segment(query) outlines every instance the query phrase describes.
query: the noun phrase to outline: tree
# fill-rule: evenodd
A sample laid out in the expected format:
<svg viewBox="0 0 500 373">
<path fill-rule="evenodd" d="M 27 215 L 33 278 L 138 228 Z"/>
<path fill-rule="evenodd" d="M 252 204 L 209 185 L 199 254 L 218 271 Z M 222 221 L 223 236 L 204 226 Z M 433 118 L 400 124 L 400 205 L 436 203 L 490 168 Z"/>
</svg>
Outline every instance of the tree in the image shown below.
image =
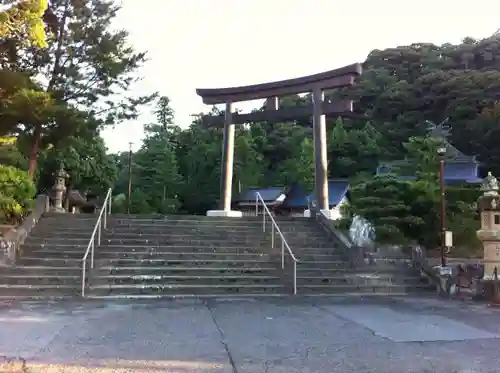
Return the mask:
<svg viewBox="0 0 500 373">
<path fill-rule="evenodd" d="M 2 137 L 0 140 L 0 165 L 12 166 L 22 170 L 26 169 L 27 164 L 27 160 L 19 150 L 17 145 L 17 141 L 15 137 Z"/>
<path fill-rule="evenodd" d="M 48 0 L 2 0 L 0 3 L 0 39 L 10 39 L 25 40 L 31 45 L 35 47 L 47 47 L 45 30 L 43 17 L 48 7 Z"/>
<path fill-rule="evenodd" d="M 147 134 L 142 147 L 134 156 L 134 180 L 138 189 L 146 196 L 145 200 L 150 206 L 155 207 L 156 211 L 162 213 L 169 213 L 177 211 L 178 207 L 178 198 L 180 179 L 175 151 L 170 140 L 170 133 L 163 126 L 151 125 L 146 128 Z"/>
<path fill-rule="evenodd" d="M 156 212 L 163 213 L 169 213 L 176 212 L 179 206 L 178 197 L 180 188 L 181 178 L 179 174 L 176 153 L 176 144 L 175 137 L 179 130 L 174 124 L 174 113 L 170 106 L 168 97 L 160 97 L 155 112 L 157 116 L 157 123 L 145 126 L 146 133 L 146 137 L 141 148 L 134 156 L 134 167 L 133 167 L 136 195 L 140 192 L 144 201 Z"/>
<path fill-rule="evenodd" d="M 370 123 L 366 123 L 362 129 L 346 128 L 343 120 L 339 119 L 335 122 L 334 127 L 329 131 L 328 144 L 329 177 L 336 178 L 348 178 L 363 173 L 372 174 L 376 168 L 382 152 L 378 144 L 381 138 L 380 134 L 373 128 Z"/>
<path fill-rule="evenodd" d="M 105 194 L 108 188 L 113 186 L 117 178 L 118 171 L 116 165 L 111 158 L 106 153 L 107 149 L 102 138 L 97 134 L 90 138 L 75 136 L 70 138 L 63 144 L 51 147 L 42 152 L 40 159 L 40 164 L 38 180 L 38 190 L 50 190 L 54 182 L 54 173 L 62 166 L 69 176 L 68 184 L 68 189 L 74 189 L 79 190 L 84 193 L 92 191 L 92 193 L 101 194 Z"/>
<path fill-rule="evenodd" d="M 22 131 L 24 136 L 30 139 L 31 146 L 30 169 L 32 174 L 36 167 L 36 156 L 45 145 L 44 138 L 50 138 L 50 143 L 54 144 L 67 138 L 85 126 L 92 125 L 94 130 L 100 126 L 116 124 L 124 120 L 135 118 L 141 105 L 150 102 L 154 95 L 137 97 L 130 93 L 129 87 L 139 78 L 134 74 L 145 60 L 145 54 L 135 52 L 127 43 L 128 32 L 120 30 L 116 31 L 111 28 L 111 24 L 119 9 L 112 1 L 105 0 L 85 1 L 53 0 L 50 4 L 50 9 L 54 17 L 58 20 L 56 32 L 47 40 L 48 44 L 44 49 L 22 47 L 18 52 L 19 57 L 11 67 L 15 71 L 20 71 L 43 82 L 43 90 L 55 101 L 57 110 L 48 119 L 36 122 L 27 128 L 19 126 L 17 131 Z M 4 52 L 4 60 L 12 60 Z"/>
<path fill-rule="evenodd" d="M 194 122 L 191 127 L 179 134 L 179 146 L 177 149 L 177 154 L 179 165 L 179 170 L 183 180 L 183 184 L 179 193 L 179 197 L 182 207 L 182 211 L 191 214 L 204 214 L 207 210 L 212 209 L 217 206 L 220 196 L 220 175 L 222 136 L 221 131 L 215 131 L 203 128 L 199 123 Z"/>
<path fill-rule="evenodd" d="M 9 223 L 17 223 L 22 219 L 24 215 L 31 206 L 34 198 L 36 190 L 33 182 L 26 172 L 11 166 L 0 165 L 0 220 Z"/>
<path fill-rule="evenodd" d="M 309 191 L 313 191 L 315 173 L 314 146 L 311 139 L 306 138 L 301 140 L 295 148 L 295 154 L 291 157 L 281 162 L 281 166 L 279 170 L 278 185 L 289 186 L 297 183 L 303 186 L 304 190 Z"/>
<path fill-rule="evenodd" d="M 267 165 L 265 163 L 263 155 L 259 152 L 258 143 L 253 135 L 251 130 L 243 128 L 238 128 L 235 137 L 235 150 L 233 172 L 233 193 L 238 193 L 240 188 L 242 189 L 262 185 L 264 178 L 264 171 Z"/>
<path fill-rule="evenodd" d="M 424 217 L 412 214 L 412 202 L 421 196 L 415 193 L 410 182 L 403 181 L 399 180 L 393 176 L 376 176 L 376 177 L 363 181 L 353 186 L 351 190 L 351 196 L 350 213 L 353 215 L 358 215 L 368 220 L 374 226 L 377 243 L 407 243 L 409 240 L 422 238 L 417 235 L 421 232 L 421 228 L 425 223 Z"/>
</svg>

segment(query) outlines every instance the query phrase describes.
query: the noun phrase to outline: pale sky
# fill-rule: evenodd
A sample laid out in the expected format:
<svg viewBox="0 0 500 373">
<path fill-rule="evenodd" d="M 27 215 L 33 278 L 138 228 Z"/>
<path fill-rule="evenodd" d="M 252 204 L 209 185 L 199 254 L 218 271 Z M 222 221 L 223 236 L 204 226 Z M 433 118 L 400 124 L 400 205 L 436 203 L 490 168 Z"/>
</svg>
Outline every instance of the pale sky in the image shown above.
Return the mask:
<svg viewBox="0 0 500 373">
<path fill-rule="evenodd" d="M 209 110 L 196 94 L 195 88 L 216 88 L 251 84 L 296 77 L 322 72 L 356 62 L 363 62 L 370 51 L 419 42 L 456 43 L 466 36 L 481 38 L 489 36 L 500 28 L 500 2 L 496 0 L 477 0 L 471 3 L 448 0 L 422 0 L 415 2 L 396 0 L 360 0 L 356 1 L 321 0 L 123 0 L 123 7 L 116 26 L 130 31 L 130 43 L 138 50 L 148 51 L 149 60 L 140 73 L 144 79 L 134 87 L 139 94 L 157 91 L 171 99 L 177 122 L 183 128 L 191 123 L 191 114 Z M 111 152 L 129 149 L 128 142 L 134 142 L 133 149 L 138 148 L 143 134 L 143 124 L 153 120 L 152 115 L 146 112 L 139 119 L 105 130 L 103 135 Z M 262 102 L 234 105 L 247 110 Z"/>
</svg>

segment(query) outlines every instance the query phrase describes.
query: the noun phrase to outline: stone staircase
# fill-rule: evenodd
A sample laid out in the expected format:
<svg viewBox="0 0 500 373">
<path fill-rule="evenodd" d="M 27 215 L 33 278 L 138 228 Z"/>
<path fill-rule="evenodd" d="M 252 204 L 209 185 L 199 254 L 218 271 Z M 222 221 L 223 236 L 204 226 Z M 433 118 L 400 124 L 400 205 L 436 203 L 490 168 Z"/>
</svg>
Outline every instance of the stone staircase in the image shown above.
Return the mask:
<svg viewBox="0 0 500 373">
<path fill-rule="evenodd" d="M 289 245 L 299 260 L 297 267 L 297 287 L 299 295 L 358 295 L 403 295 L 428 290 L 430 285 L 422 282 L 419 273 L 410 268 L 410 261 L 406 258 L 379 258 L 361 265 L 352 266 L 339 248 L 339 243 L 331 240 L 321 226 L 314 220 L 306 218 L 292 218 L 278 217 L 277 222 Z"/>
<path fill-rule="evenodd" d="M 258 250 L 263 237 L 261 221 L 255 218 L 231 219 L 183 215 L 162 217 L 117 215 L 110 218 L 108 228 L 96 253 L 96 266 L 92 273 L 88 294 L 92 298 L 127 297 L 151 297 L 172 296 L 176 297 L 197 296 L 255 296 L 284 295 L 286 291 L 280 277 L 281 272 L 271 263 L 267 255 Z"/>
<path fill-rule="evenodd" d="M 270 259 L 269 226 L 266 236 L 262 232 L 262 218 L 248 217 L 240 219 L 229 219 L 198 216 L 148 216 L 110 215 L 108 219 L 108 229 L 103 232 L 100 246 L 95 248 L 95 269 L 89 269 L 86 296 L 90 298 L 141 298 L 205 296 L 210 297 L 274 296 L 290 294 L 289 280 L 276 261 Z M 402 259 L 383 259 L 353 268 L 335 242 L 330 239 L 316 221 L 304 218 L 277 218 L 280 227 L 293 251 L 299 259 L 297 267 L 297 286 L 299 295 L 402 295 L 420 290 L 424 287 L 417 276 Z M 82 214 L 45 214 L 25 242 L 19 263 L 13 268 L 0 268 L 0 298 L 25 297 L 33 298 L 72 297 L 81 295 L 81 260 L 87 247 L 97 216 Z"/>
<path fill-rule="evenodd" d="M 32 298 L 71 297 L 78 296 L 81 291 L 81 261 L 86 249 L 96 221 L 96 215 L 45 213 L 25 241 L 20 257 L 14 267 L 0 267 L 0 298 Z"/>
</svg>

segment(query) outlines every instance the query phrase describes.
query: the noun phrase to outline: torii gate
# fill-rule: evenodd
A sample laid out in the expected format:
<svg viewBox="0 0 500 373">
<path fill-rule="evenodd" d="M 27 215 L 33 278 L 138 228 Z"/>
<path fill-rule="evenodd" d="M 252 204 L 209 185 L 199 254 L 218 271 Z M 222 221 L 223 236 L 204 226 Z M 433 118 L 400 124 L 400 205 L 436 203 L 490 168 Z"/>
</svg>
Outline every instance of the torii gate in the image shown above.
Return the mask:
<svg viewBox="0 0 500 373">
<path fill-rule="evenodd" d="M 324 101 L 324 90 L 345 87 L 354 85 L 356 79 L 362 72 L 362 64 L 356 63 L 345 67 L 313 75 L 279 81 L 239 87 L 212 89 L 196 89 L 197 94 L 202 97 L 204 103 L 211 105 L 226 103 L 225 114 L 218 116 L 202 116 L 202 123 L 208 126 L 224 128 L 223 136 L 220 209 L 207 211 L 207 216 L 241 217 L 242 213 L 238 211 L 231 211 L 235 125 L 260 121 L 281 122 L 313 116 L 314 151 L 315 155 L 315 184 L 316 196 L 319 209 L 329 216 L 326 126 L 326 115 L 346 116 L 353 112 L 353 100 L 345 100 L 333 103 Z M 312 92 L 312 105 L 290 108 L 279 108 L 279 97 L 307 92 Z M 265 111 L 244 114 L 232 113 L 232 103 L 251 100 L 266 99 Z"/>
</svg>

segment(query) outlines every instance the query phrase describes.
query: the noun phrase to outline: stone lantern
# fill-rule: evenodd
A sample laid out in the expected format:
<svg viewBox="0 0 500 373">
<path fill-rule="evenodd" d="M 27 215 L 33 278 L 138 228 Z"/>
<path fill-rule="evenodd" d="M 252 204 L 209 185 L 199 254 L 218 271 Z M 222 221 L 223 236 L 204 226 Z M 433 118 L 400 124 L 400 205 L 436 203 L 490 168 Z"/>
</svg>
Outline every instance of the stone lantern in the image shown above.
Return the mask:
<svg viewBox="0 0 500 373">
<path fill-rule="evenodd" d="M 63 205 L 63 197 L 66 190 L 65 182 L 69 175 L 67 174 L 62 167 L 56 172 L 55 177 L 55 183 L 52 189 L 55 191 L 54 206 L 53 211 L 58 212 L 65 212 Z"/>
<path fill-rule="evenodd" d="M 496 304 L 499 299 L 499 284 L 498 277 L 500 269 L 500 197 L 498 193 L 499 188 L 497 179 L 489 172 L 483 183 L 481 189 L 484 194 L 478 198 L 478 207 L 481 219 L 481 228 L 477 231 L 477 235 L 483 246 L 483 253 L 484 275 L 482 281 L 482 292 L 486 298 L 495 301 Z"/>
</svg>

